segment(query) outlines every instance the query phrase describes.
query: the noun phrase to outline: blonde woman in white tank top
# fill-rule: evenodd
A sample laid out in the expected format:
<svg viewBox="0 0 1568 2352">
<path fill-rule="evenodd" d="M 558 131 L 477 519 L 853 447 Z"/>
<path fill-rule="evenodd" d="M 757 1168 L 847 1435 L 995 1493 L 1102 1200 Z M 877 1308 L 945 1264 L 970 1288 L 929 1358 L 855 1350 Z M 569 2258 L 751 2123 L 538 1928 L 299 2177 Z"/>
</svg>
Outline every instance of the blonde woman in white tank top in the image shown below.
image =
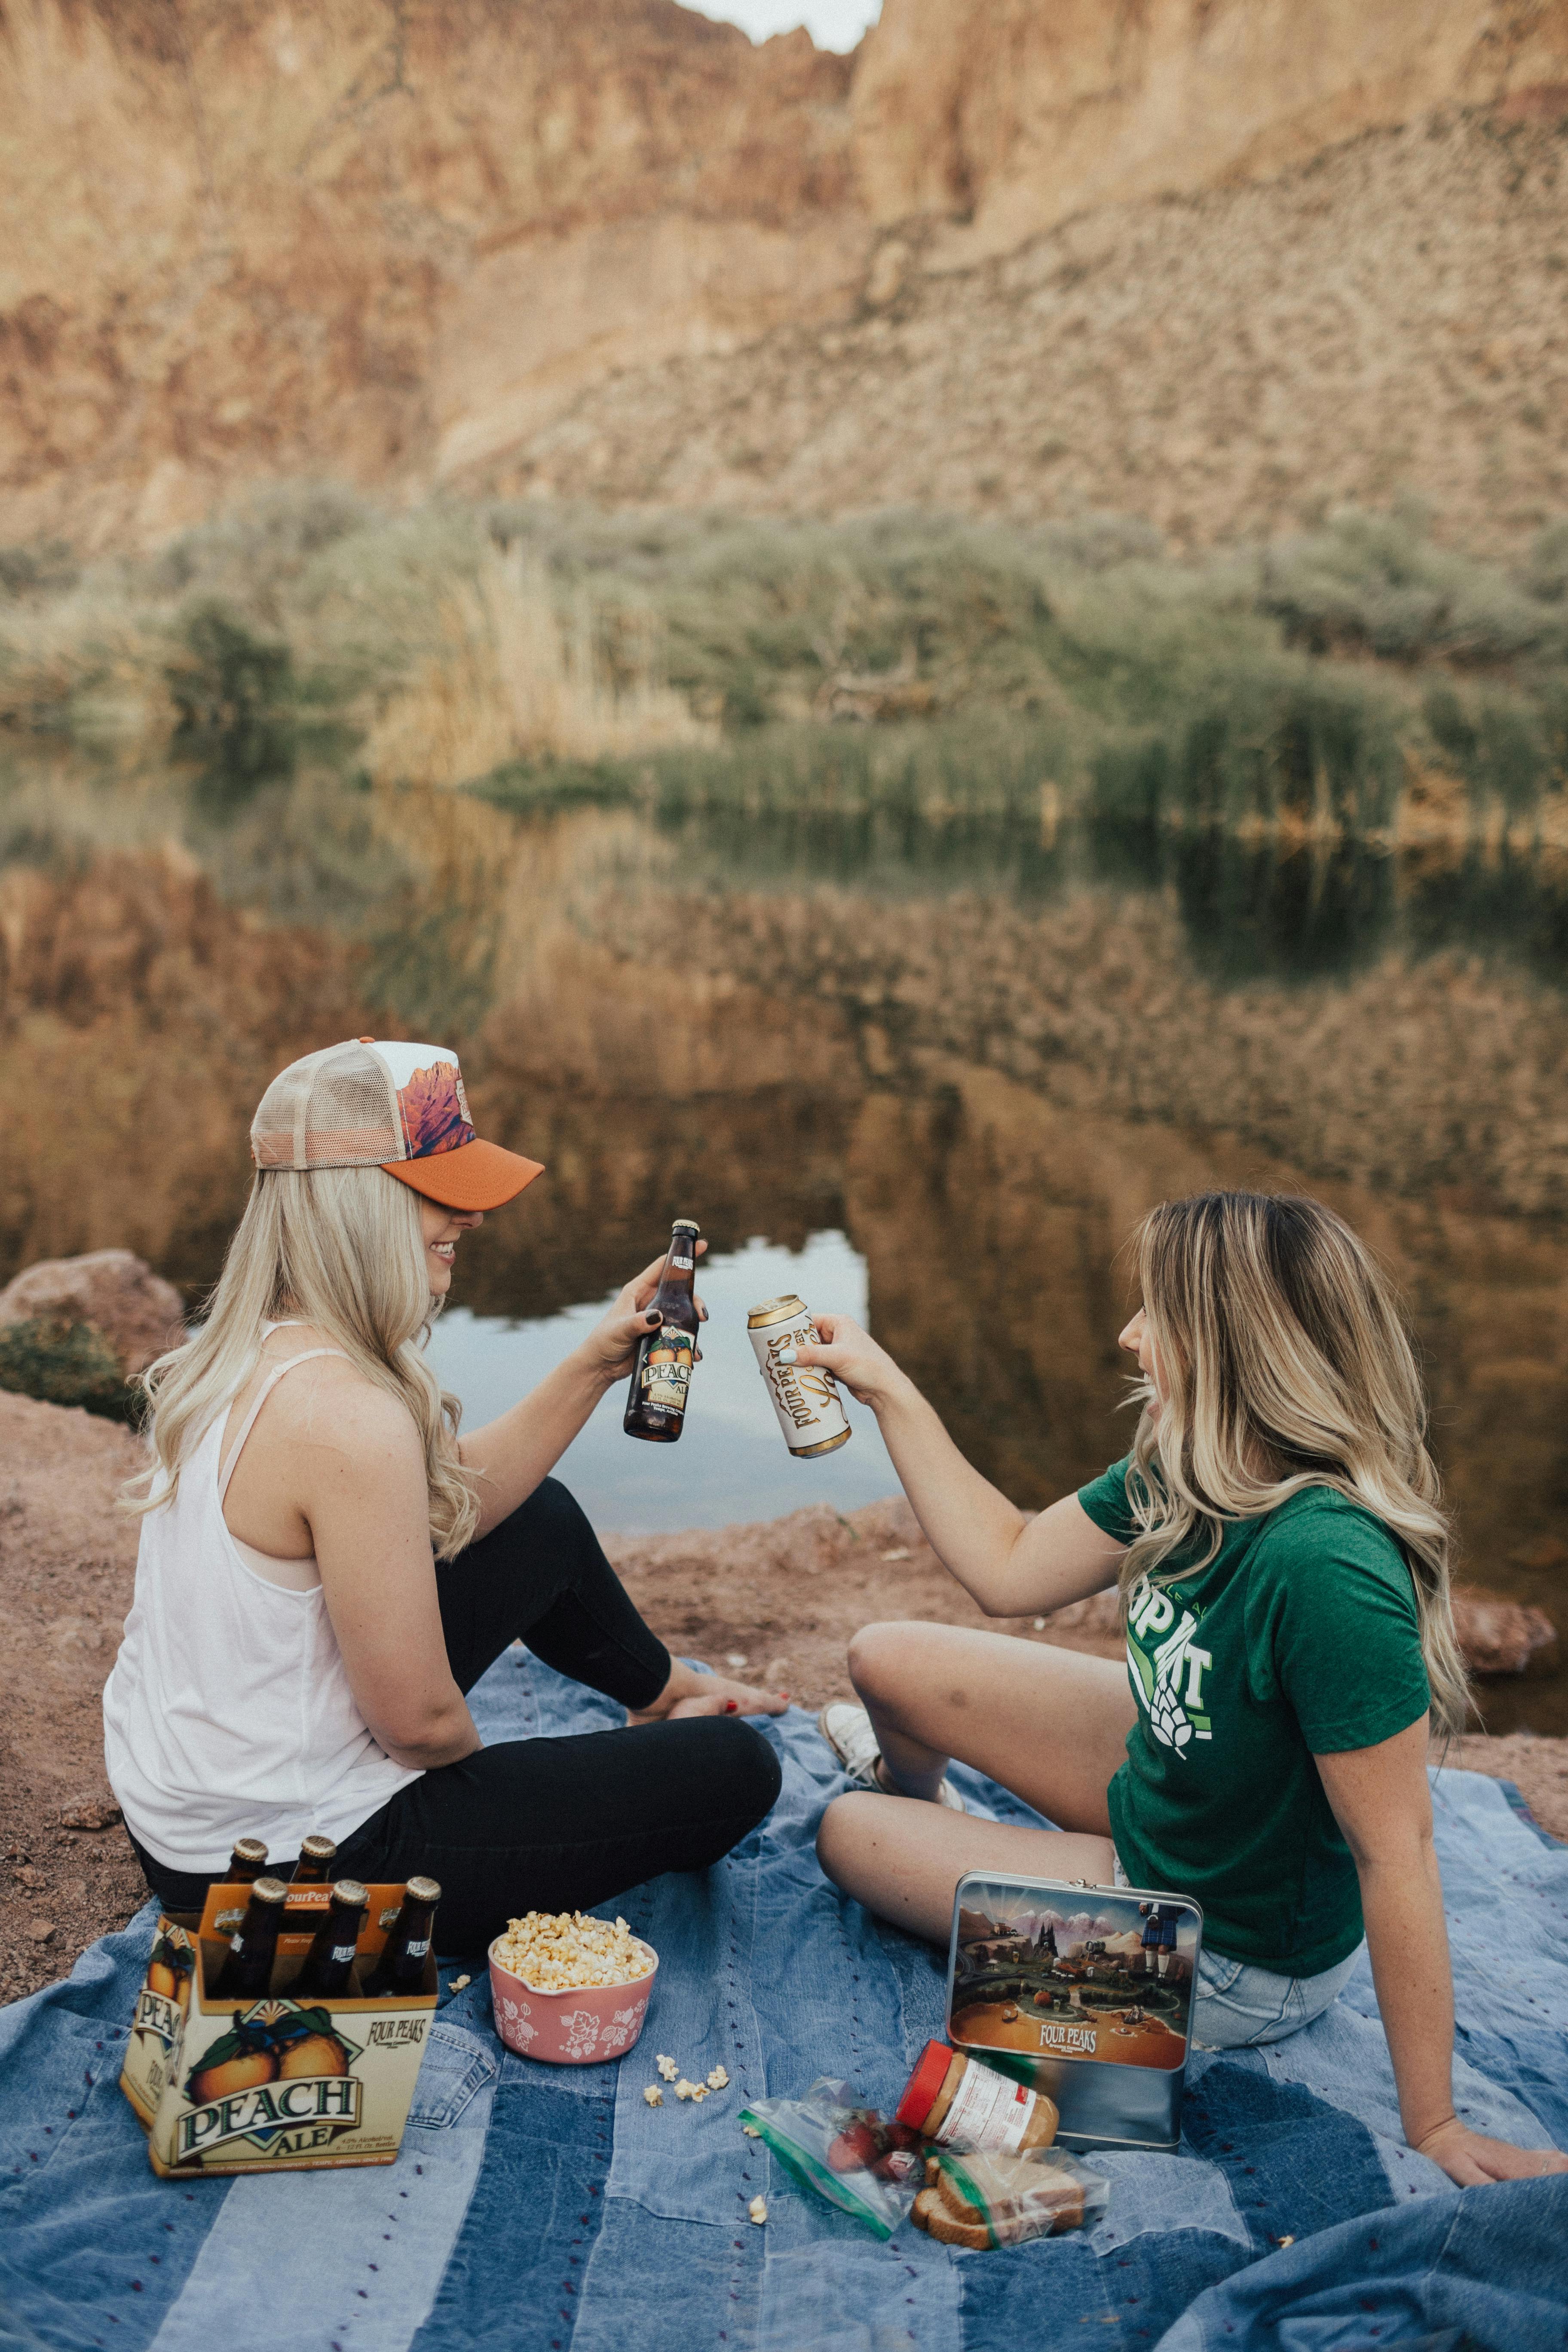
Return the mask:
<svg viewBox="0 0 1568 2352">
<path fill-rule="evenodd" d="M 107 1770 L 152 1888 L 165 1904 L 193 1906 L 239 1835 L 258 1835 L 283 1863 L 314 1828 L 338 1841 L 340 1868 L 370 1879 L 431 1874 L 443 1883 L 442 1948 L 474 1950 L 520 1909 L 585 1907 L 666 1868 L 704 1868 L 763 1818 L 779 1786 L 774 1750 L 741 1716 L 780 1713 L 787 1698 L 673 1663 L 619 1584 L 581 1510 L 549 1472 L 609 1388 L 628 1372 L 659 1262 L 627 1284 L 601 1324 L 544 1381 L 490 1425 L 458 1439 L 456 1401 L 443 1396 L 420 1350 L 463 1234 L 540 1174 L 538 1165 L 474 1137 L 455 1055 L 433 1046 L 357 1039 L 303 1058 L 273 1081 L 252 1125 L 257 1182 L 201 1330 L 147 1375 L 153 1461 L 135 1507 L 143 1514 L 134 1602 L 104 1700 Z M 464 1693 L 516 1639 L 627 1708 L 628 1730 L 482 1746 Z"/>
</svg>

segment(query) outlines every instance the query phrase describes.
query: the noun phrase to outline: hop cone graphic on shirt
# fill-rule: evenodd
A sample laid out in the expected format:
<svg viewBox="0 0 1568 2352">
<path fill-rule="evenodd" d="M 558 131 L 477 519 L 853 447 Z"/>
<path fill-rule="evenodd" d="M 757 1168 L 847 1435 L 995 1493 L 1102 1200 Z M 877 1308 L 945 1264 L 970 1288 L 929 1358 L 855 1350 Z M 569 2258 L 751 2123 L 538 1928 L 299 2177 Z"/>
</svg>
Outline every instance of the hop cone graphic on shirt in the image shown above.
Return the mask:
<svg viewBox="0 0 1568 2352">
<path fill-rule="evenodd" d="M 1169 1684 L 1162 1677 L 1156 1683 L 1150 1705 L 1150 1729 L 1162 1744 L 1182 1750 L 1189 1744 L 1193 1735 L 1191 1724 Z"/>
</svg>

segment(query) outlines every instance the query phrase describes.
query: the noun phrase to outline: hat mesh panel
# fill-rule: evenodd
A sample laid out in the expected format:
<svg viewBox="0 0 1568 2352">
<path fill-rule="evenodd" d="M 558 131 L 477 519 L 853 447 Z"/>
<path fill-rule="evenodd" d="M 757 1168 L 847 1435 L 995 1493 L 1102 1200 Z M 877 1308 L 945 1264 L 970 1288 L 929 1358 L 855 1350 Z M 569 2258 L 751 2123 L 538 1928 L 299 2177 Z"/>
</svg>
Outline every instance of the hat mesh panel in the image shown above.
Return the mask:
<svg viewBox="0 0 1568 2352">
<path fill-rule="evenodd" d="M 375 1056 L 353 1042 L 304 1057 L 280 1073 L 267 1089 L 252 1126 L 253 1156 L 258 1167 L 309 1168 L 380 1164 L 406 1158 L 406 1148 L 391 1077 Z"/>
</svg>

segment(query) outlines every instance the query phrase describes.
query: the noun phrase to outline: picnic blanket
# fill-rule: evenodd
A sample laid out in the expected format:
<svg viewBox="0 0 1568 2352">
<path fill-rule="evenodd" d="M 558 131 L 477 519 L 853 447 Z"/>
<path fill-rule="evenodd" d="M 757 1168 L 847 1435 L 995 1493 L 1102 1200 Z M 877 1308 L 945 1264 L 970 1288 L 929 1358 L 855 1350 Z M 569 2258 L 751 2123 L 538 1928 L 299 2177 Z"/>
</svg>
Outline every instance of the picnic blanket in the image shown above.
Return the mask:
<svg viewBox="0 0 1568 2352">
<path fill-rule="evenodd" d="M 1461 2191 L 1402 2142 L 1385 2045 L 1365 1967 L 1321 2021 L 1274 2048 L 1194 2059 L 1180 2155 L 1113 2154 L 1092 2159 L 1113 2183 L 1109 2210 L 1094 2231 L 991 2254 L 952 2251 L 906 2226 L 884 2245 L 792 2183 L 736 2123 L 747 2097 L 800 2093 L 819 2074 L 848 2077 L 868 2104 L 890 2106 L 924 2041 L 942 2031 L 944 1974 L 927 1948 L 878 1926 L 823 1880 L 812 1846 L 823 1803 L 845 1785 L 809 1719 L 796 1711 L 768 1729 L 784 1759 L 784 1794 L 771 1820 L 709 1874 L 654 1880 L 615 1905 L 662 1956 L 644 2040 L 624 2061 L 578 2069 L 533 2064 L 505 2051 L 493 2033 L 482 1964 L 467 1991 L 442 1998 L 399 2161 L 388 2168 L 180 2183 L 156 2180 L 118 2081 L 124 2035 L 153 1934 L 152 1908 L 87 1952 L 69 1979 L 0 2012 L 0 2346 L 171 2352 L 287 2346 L 296 2352 L 999 2352 L 1017 2345 L 1115 2352 L 1548 2352 L 1568 2343 L 1568 2177 Z M 1472 2124 L 1531 2147 L 1568 2146 L 1568 1852 L 1538 1831 L 1502 1783 L 1445 1770 L 1434 1784 L 1460 2020 L 1456 2095 Z M 474 1712 L 487 1738 L 591 1730 L 619 1712 L 514 1651 L 478 1686 Z M 643 2103 L 660 2051 L 697 2075 L 721 2059 L 735 2088 L 700 2105 Z M 1036 1819 L 1005 1794 L 960 1769 L 959 1785 L 1001 1818 Z M 747 2221 L 757 2192 L 769 2203 L 764 2228 Z"/>
</svg>

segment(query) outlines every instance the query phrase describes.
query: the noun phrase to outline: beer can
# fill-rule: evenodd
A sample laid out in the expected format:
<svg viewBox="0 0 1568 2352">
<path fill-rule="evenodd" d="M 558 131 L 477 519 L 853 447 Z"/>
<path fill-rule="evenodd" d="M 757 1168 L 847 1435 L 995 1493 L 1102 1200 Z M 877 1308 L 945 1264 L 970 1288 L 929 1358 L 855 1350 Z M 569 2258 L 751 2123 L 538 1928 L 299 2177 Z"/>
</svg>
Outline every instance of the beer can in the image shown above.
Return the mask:
<svg viewBox="0 0 1568 2352">
<path fill-rule="evenodd" d="M 798 1296 L 789 1295 L 764 1301 L 749 1313 L 748 1333 L 790 1451 L 800 1459 L 824 1454 L 844 1444 L 851 1433 L 834 1377 L 825 1370 L 779 1362 L 780 1351 L 797 1343 L 816 1344 L 820 1338 L 806 1305 Z"/>
</svg>

